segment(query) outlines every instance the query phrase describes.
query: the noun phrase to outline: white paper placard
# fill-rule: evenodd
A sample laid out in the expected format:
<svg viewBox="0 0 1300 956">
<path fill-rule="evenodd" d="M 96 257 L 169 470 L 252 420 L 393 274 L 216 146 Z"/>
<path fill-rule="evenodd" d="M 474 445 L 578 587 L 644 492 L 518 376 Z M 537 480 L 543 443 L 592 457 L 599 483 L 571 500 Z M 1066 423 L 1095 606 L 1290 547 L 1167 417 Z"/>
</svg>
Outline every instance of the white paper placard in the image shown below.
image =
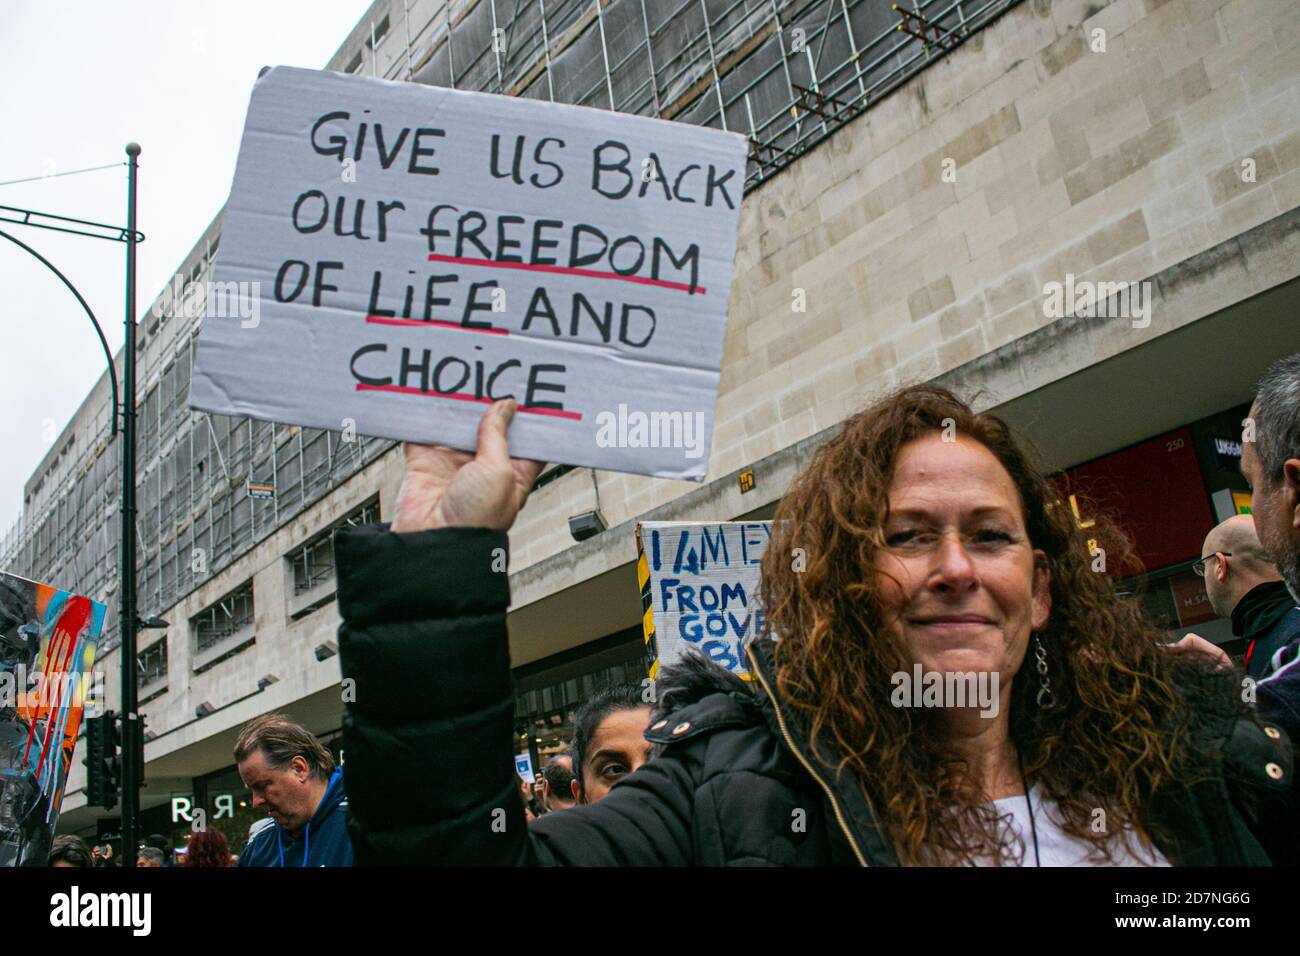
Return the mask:
<svg viewBox="0 0 1300 956">
<path fill-rule="evenodd" d="M 278 66 L 262 75 L 254 87 L 201 330 L 189 404 L 209 412 L 473 449 L 480 417 L 492 398 L 514 397 L 521 406 L 510 433 L 511 453 L 519 457 L 674 478 L 703 478 L 707 465 L 746 160 L 746 141 L 739 134 L 595 109 Z"/>
</svg>

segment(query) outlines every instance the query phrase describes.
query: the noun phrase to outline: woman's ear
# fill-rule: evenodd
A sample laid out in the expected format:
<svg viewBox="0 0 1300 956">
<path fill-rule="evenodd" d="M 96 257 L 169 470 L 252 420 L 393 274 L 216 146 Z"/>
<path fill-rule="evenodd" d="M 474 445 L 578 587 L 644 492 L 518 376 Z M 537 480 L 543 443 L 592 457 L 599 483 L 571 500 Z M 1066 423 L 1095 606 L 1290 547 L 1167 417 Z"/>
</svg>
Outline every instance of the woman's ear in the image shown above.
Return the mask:
<svg viewBox="0 0 1300 956">
<path fill-rule="evenodd" d="M 1042 631 L 1046 626 L 1052 609 L 1051 584 L 1051 573 L 1045 552 L 1035 549 L 1034 560 L 1032 603 L 1032 631 Z"/>
<path fill-rule="evenodd" d="M 579 783 L 576 776 L 571 781 L 571 792 L 573 800 L 580 803 L 582 802 L 580 792 Z"/>
</svg>

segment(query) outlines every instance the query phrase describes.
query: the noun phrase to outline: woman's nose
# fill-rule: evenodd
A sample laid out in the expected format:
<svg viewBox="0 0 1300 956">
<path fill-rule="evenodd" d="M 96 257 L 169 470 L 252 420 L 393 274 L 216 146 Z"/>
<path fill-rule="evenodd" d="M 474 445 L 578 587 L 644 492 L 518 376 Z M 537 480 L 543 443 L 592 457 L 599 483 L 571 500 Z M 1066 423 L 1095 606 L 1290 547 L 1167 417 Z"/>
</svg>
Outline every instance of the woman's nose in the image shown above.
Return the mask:
<svg viewBox="0 0 1300 956">
<path fill-rule="evenodd" d="M 960 590 L 972 587 L 978 578 L 975 566 L 959 534 L 954 532 L 944 534 L 936 551 L 935 562 L 930 579 L 931 586 L 940 589 L 951 588 Z"/>
</svg>

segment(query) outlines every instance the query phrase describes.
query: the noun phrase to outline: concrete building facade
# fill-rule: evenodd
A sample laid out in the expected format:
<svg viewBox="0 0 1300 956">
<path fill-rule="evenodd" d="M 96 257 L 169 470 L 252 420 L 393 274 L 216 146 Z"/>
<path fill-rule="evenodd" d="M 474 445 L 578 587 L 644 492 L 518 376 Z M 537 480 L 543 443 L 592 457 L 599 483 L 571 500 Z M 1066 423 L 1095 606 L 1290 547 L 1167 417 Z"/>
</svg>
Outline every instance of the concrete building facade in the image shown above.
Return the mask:
<svg viewBox="0 0 1300 956">
<path fill-rule="evenodd" d="M 876 2 L 643 4 L 636 0 L 527 6 L 531 20 L 507 19 L 506 4 L 377 1 L 332 59 L 329 68 L 643 112 L 748 131 L 752 144 L 707 478 L 701 485 L 571 468 L 546 472 L 511 534 L 511 650 L 519 681 L 521 748 L 536 750 L 562 733 L 571 706 L 597 679 L 636 678 L 641 610 L 635 572 L 637 521 L 768 517 L 799 465 L 843 420 L 875 396 L 905 382 L 936 380 L 1005 415 L 1051 470 L 1095 474 L 1155 490 L 1147 514 L 1123 513 L 1136 528 L 1162 507 L 1158 475 L 1194 469 L 1203 512 L 1150 532 L 1153 591 L 1171 629 L 1227 637 L 1223 623 L 1196 617 L 1185 543 L 1231 510 L 1233 422 L 1268 362 L 1300 349 L 1300 25 L 1286 5 L 1266 0 L 1078 0 L 927 4 L 905 17 Z M 230 748 L 239 725 L 257 714 L 286 709 L 323 734 L 338 729 L 342 707 L 328 532 L 343 523 L 390 516 L 402 473 L 401 451 L 389 442 L 209 416 L 183 407 L 196 319 L 163 296 L 142 330 L 142 409 L 157 425 L 142 426 L 141 523 L 141 610 L 171 623 L 141 635 L 142 708 L 148 719 L 146 813 L 162 814 L 176 796 L 211 804 L 211 793 L 233 793 Z M 107 446 L 107 381 L 101 381 L 31 479 L 24 519 L 0 549 L 0 566 L 111 600 L 114 586 L 115 449 Z M 72 769 L 62 829 L 91 830 L 106 813 L 84 805 L 79 766 Z M 187 258 L 181 274 L 201 281 L 219 238 L 219 218 Z M 575 543 L 567 518 L 599 508 L 609 530 Z M 1137 298 L 1112 297 L 1105 315 L 1073 292 L 1138 284 Z M 110 703 L 116 696 L 116 651 L 103 654 Z M 247 484 L 270 480 L 275 498 L 248 498 Z M 100 535 L 99 559 L 75 557 Z"/>
</svg>

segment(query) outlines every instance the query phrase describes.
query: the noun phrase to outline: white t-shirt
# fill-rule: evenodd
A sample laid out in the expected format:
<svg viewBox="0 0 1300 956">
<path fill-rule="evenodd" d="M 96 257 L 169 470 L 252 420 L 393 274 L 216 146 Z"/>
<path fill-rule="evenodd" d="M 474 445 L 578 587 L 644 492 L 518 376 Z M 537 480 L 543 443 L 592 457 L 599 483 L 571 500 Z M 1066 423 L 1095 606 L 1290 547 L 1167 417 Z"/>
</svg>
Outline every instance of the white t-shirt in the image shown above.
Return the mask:
<svg viewBox="0 0 1300 956">
<path fill-rule="evenodd" d="M 1113 863 L 1092 858 L 1092 844 L 1064 831 L 1054 802 L 1043 798 L 1040 785 L 1036 784 L 1028 795 L 1033 807 L 1033 824 L 1031 828 L 1029 807 L 1025 795 L 1002 798 L 994 801 L 994 805 L 1002 816 L 1010 815 L 1009 827 L 1024 843 L 1024 856 L 1020 866 L 1151 866 L 1166 867 L 1171 865 L 1158 848 L 1145 849 L 1132 830 L 1114 838 Z M 1036 858 L 1034 844 L 1034 830 L 1037 834 L 1038 853 Z M 993 865 L 990 861 L 978 865 Z"/>
</svg>

